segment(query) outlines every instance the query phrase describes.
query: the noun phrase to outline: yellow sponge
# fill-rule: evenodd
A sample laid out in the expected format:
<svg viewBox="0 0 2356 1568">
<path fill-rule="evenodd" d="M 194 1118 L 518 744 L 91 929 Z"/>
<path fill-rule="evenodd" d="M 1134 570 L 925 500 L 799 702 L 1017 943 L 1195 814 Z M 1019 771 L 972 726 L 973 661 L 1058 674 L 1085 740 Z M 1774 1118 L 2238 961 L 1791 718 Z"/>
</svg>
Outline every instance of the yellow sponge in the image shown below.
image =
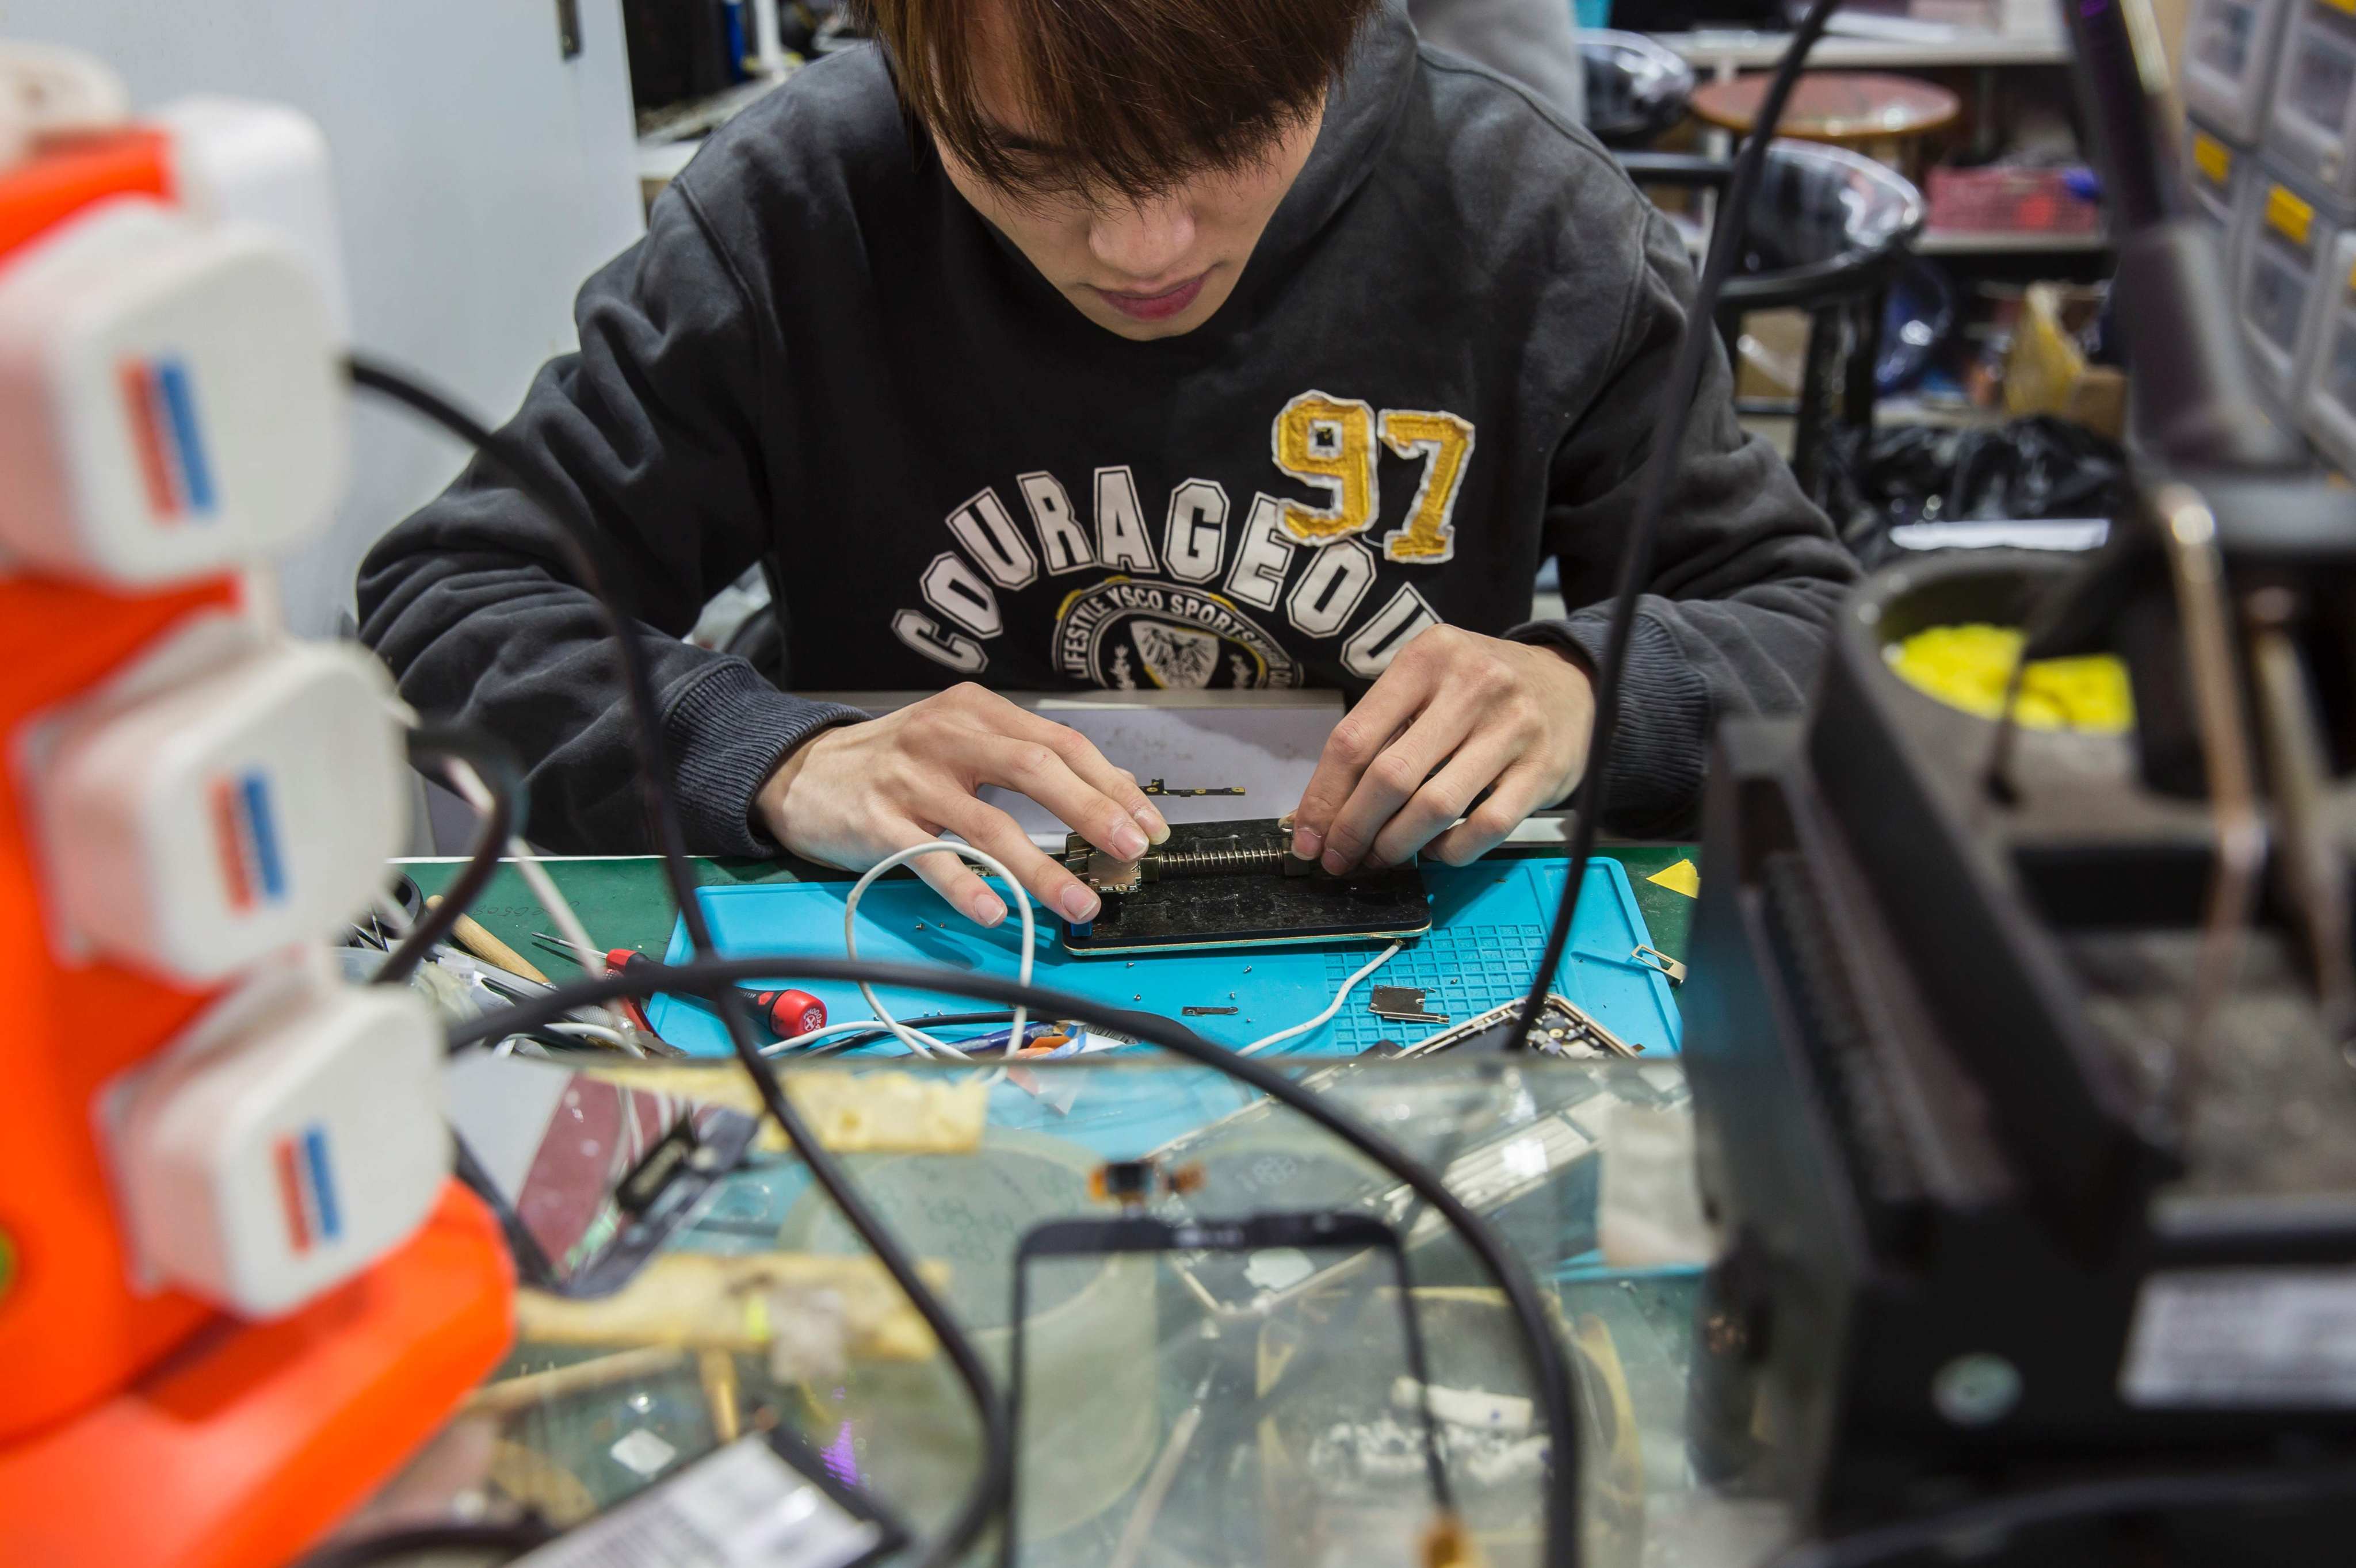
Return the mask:
<svg viewBox="0 0 2356 1568">
<path fill-rule="evenodd" d="M 1988 719 L 1999 717 L 2008 679 L 2020 655 L 2024 636 L 2019 630 L 1983 623 L 1926 628 L 1885 649 L 1892 668 L 1911 685 L 1954 708 Z M 2016 721 L 2028 728 L 2119 734 L 2132 730 L 2134 719 L 2127 671 L 2115 656 L 2100 655 L 2034 661 L 2027 667 Z"/>
</svg>

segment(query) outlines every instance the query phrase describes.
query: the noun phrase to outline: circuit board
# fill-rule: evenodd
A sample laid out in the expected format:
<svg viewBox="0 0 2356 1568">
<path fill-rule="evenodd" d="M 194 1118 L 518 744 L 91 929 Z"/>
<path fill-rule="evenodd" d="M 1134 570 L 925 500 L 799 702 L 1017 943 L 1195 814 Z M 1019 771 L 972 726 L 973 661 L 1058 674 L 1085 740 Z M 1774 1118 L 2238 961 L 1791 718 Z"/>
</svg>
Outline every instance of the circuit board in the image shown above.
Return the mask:
<svg viewBox="0 0 2356 1568">
<path fill-rule="evenodd" d="M 1414 864 L 1336 877 L 1290 857 L 1287 835 L 1273 819 L 1173 825 L 1171 838 L 1140 862 L 1116 861 L 1076 844 L 1067 859 L 1098 891 L 1103 907 L 1093 923 L 1067 925 L 1064 945 L 1076 957 L 1149 951 L 1406 937 L 1429 931 L 1432 916 L 1421 872 Z"/>
</svg>

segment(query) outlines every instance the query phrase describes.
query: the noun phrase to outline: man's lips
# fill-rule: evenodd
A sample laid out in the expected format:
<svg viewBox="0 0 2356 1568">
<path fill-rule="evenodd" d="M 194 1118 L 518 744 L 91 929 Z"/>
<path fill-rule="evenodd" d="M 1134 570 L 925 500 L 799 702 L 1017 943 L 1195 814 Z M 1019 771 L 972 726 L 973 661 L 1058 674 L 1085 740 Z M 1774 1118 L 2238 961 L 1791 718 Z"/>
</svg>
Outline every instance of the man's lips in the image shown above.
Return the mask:
<svg viewBox="0 0 2356 1568">
<path fill-rule="evenodd" d="M 1135 319 L 1151 321 L 1167 319 L 1182 313 L 1194 303 L 1208 278 L 1207 272 L 1168 290 L 1154 293 L 1141 293 L 1098 289 L 1095 292 L 1116 309 Z"/>
</svg>

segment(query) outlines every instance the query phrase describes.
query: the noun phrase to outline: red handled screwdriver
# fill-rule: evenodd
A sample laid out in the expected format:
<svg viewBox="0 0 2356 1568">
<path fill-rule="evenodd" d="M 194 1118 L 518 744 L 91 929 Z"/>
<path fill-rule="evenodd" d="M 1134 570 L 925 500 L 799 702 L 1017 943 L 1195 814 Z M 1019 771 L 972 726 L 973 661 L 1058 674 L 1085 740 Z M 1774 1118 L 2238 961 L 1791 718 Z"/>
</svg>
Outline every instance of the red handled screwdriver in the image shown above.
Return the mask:
<svg viewBox="0 0 2356 1568">
<path fill-rule="evenodd" d="M 746 990 L 740 993 L 752 1008 L 756 1017 L 783 1039 L 791 1040 L 825 1026 L 828 1017 L 823 1001 L 798 988 L 773 990 Z M 604 955 L 607 967 L 626 976 L 637 971 L 658 966 L 653 960 L 632 949 L 609 949 Z M 534 933 L 535 941 L 567 958 L 577 957 L 572 944 L 548 933 Z M 690 997 L 681 998 L 710 1011 L 710 1005 L 701 998 Z"/>
</svg>

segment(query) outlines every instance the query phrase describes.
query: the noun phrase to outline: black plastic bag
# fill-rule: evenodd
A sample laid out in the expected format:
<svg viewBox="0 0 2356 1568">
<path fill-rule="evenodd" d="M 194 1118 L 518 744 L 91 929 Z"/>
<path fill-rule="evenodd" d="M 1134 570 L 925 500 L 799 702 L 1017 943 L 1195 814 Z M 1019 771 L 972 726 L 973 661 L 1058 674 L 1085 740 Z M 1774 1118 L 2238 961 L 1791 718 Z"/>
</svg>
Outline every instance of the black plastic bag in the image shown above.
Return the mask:
<svg viewBox="0 0 2356 1568">
<path fill-rule="evenodd" d="M 2110 517 L 2127 496 L 2125 456 L 2117 443 L 2080 425 L 2048 415 L 2034 415 L 1995 427 L 1963 429 L 1914 425 L 1890 426 L 1869 431 L 1837 430 L 1828 439 L 1826 467 L 1826 508 L 1847 544 L 1869 565 L 1887 554 L 1889 530 L 1901 524 L 1934 521 Z"/>
</svg>

